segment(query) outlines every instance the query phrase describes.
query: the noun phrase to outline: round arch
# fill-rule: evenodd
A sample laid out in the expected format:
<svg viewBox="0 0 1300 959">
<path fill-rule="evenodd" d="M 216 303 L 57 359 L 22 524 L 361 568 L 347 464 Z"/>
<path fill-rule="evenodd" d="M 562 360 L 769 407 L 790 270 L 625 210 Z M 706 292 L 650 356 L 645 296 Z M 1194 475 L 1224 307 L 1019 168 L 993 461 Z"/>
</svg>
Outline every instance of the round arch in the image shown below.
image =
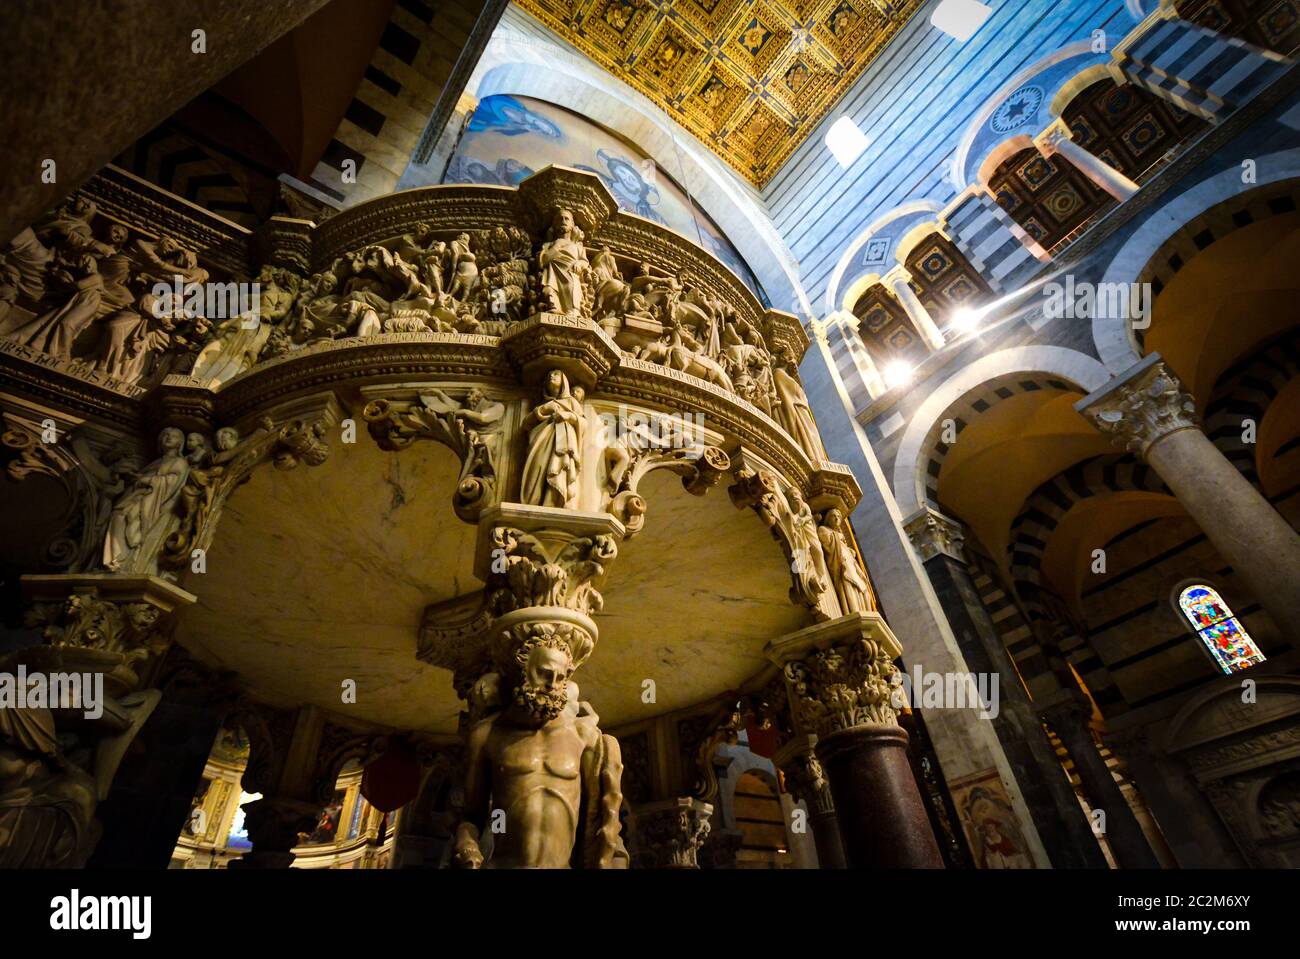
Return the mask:
<svg viewBox="0 0 1300 959">
<path fill-rule="evenodd" d="M 1102 277 L 1102 284 L 1128 284 L 1160 280 L 1161 253 L 1171 244 L 1175 246 L 1183 239 L 1197 249 L 1192 237 L 1200 232 L 1199 227 L 1209 219 L 1224 220 L 1226 229 L 1215 232 L 1216 239 L 1232 229 L 1231 206 L 1247 207 L 1253 196 L 1273 185 L 1300 178 L 1300 148 L 1272 153 L 1257 159 L 1255 169 L 1259 181 L 1249 185 L 1242 184 L 1242 167 L 1233 166 L 1207 178 L 1152 212 L 1109 262 Z M 1095 316 L 1092 321 L 1093 340 L 1102 362 L 1112 374 L 1120 374 L 1140 360 L 1143 354 L 1128 318 L 1123 316 Z"/>
<path fill-rule="evenodd" d="M 1043 345 L 1030 345 L 1005 350 L 982 357 L 951 376 L 932 392 L 913 416 L 902 439 L 894 468 L 893 487 L 895 497 L 902 515 L 911 516 L 925 503 L 924 469 L 938 437 L 938 428 L 948 411 L 966 395 L 1000 377 L 1019 374 L 1046 374 L 1065 380 L 1086 394 L 1100 388 L 1109 378 L 1105 367 L 1094 358 L 1072 349 Z"/>
<path fill-rule="evenodd" d="M 845 290 L 841 302 L 837 303 L 840 298 L 839 290 L 853 260 L 866 243 L 891 223 L 917 214 L 940 213 L 946 205 L 936 200 L 916 199 L 902 204 L 880 217 L 858 234 L 841 255 L 828 283 L 825 303 L 827 314 L 839 309 L 851 310 L 853 303 L 866 287 L 855 278 Z"/>
</svg>

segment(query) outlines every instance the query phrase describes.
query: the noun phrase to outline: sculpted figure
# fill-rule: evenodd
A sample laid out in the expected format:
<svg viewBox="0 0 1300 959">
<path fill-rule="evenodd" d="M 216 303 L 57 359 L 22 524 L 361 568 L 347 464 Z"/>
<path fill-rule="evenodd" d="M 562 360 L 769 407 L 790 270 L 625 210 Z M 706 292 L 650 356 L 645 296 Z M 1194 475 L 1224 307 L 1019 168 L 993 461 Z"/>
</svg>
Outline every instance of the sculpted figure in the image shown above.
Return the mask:
<svg viewBox="0 0 1300 959">
<path fill-rule="evenodd" d="M 166 350 L 174 340 L 181 340 L 175 333 L 176 319 L 152 293 L 144 292 L 136 302 L 111 314 L 102 321 L 102 333 L 95 368 L 133 384 L 147 374 L 150 356 Z"/>
<path fill-rule="evenodd" d="M 288 315 L 298 295 L 301 279 L 291 272 L 268 265 L 263 267 L 256 280 L 258 287 L 258 314 L 229 317 L 221 322 L 212 339 L 201 349 L 191 375 L 204 379 L 229 379 L 253 365 L 270 335 L 271 329 Z"/>
<path fill-rule="evenodd" d="M 472 476 L 483 477 L 496 477 L 503 436 L 502 422 L 505 412 L 504 404 L 488 398 L 480 388 L 474 387 L 467 393 L 463 406 L 440 390 L 434 389 L 421 396 L 422 404 L 440 415 L 450 419 L 453 430 L 461 435 L 468 451 L 464 458 L 458 484 Z"/>
<path fill-rule="evenodd" d="M 57 737 L 53 716 L 48 708 L 0 708 L 0 869 L 43 868 L 76 868 L 82 866 L 100 832 L 93 815 L 98 797 L 94 779 L 64 756 Z"/>
<path fill-rule="evenodd" d="M 135 241 L 133 255 L 139 272 L 149 279 L 170 284 L 179 276 L 182 282 L 201 284 L 208 280 L 210 273 L 198 265 L 196 256 L 193 252 L 183 249 L 172 237 L 162 236 L 156 242 L 139 239 Z"/>
<path fill-rule="evenodd" d="M 582 276 L 589 269 L 583 245 L 583 233 L 575 224 L 572 212 L 566 209 L 558 209 L 555 213 L 551 229 L 539 255 L 539 264 L 541 268 L 541 289 L 549 309 L 554 312 L 567 314 L 581 311 L 583 300 Z"/>
<path fill-rule="evenodd" d="M 599 319 L 624 311 L 629 291 L 628 285 L 624 282 L 616 260 L 607 244 L 600 249 L 592 263 L 592 271 L 595 293 L 593 312 L 595 318 Z"/>
<path fill-rule="evenodd" d="M 583 444 L 584 413 L 581 400 L 570 388 L 567 377 L 561 370 L 552 370 L 547 377 L 543 402 L 534 408 L 525 419 L 524 427 L 530 429 L 527 455 L 521 479 L 521 499 L 525 504 L 569 508 L 576 508 L 579 494 L 580 461 Z"/>
<path fill-rule="evenodd" d="M 50 274 L 67 299 L 58 306 L 13 329 L 0 328 L 0 334 L 52 355 L 71 359 L 73 345 L 78 336 L 95 319 L 101 304 L 103 292 L 103 279 L 99 273 L 96 258 L 82 247 L 80 252 L 66 254 L 61 250 L 57 253 Z"/>
<path fill-rule="evenodd" d="M 778 510 L 786 506 L 786 522 L 790 531 L 790 545 L 796 561 L 795 570 L 803 595 L 810 597 L 818 596 L 830 587 L 830 578 L 816 520 L 807 503 L 799 492 L 791 487 L 785 497 L 776 497 Z"/>
<path fill-rule="evenodd" d="M 591 640 L 573 630 L 543 624 L 533 627 L 502 672 L 503 690 L 510 690 L 508 706 L 473 725 L 468 735 L 465 818 L 456 832 L 454 863 L 460 868 L 481 868 L 485 861 L 479 841 L 495 810 L 505 812 L 504 831 L 493 833 L 494 849 L 487 868 L 627 868 L 628 857 L 619 833 L 622 761 L 617 740 L 600 732 L 598 718 L 588 703 L 579 702 L 577 686 L 569 679 L 576 666 L 590 651 Z M 571 643 L 580 647 L 576 657 Z"/>
<path fill-rule="evenodd" d="M 818 534 L 825 557 L 827 568 L 839 602 L 841 613 L 847 615 L 858 612 L 872 612 L 875 608 L 871 588 L 843 528 L 843 515 L 839 509 L 833 508 L 826 512 Z"/>
<path fill-rule="evenodd" d="M 786 431 L 815 462 L 829 459 L 820 439 L 806 394 L 789 368 L 790 364 L 783 356 L 774 362 L 772 374 L 777 401 L 776 411 L 778 420 Z"/>
<path fill-rule="evenodd" d="M 451 280 L 448 292 L 450 296 L 462 302 L 467 301 L 478 284 L 479 272 L 476 255 L 471 251 L 470 237 L 468 233 L 462 233 L 448 246 L 447 255 Z"/>
<path fill-rule="evenodd" d="M 170 510 L 193 465 L 184 451 L 185 435 L 178 429 L 169 426 L 160 432 L 159 441 L 161 456 L 142 470 L 115 503 L 110 517 L 103 558 L 105 567 L 112 571 L 124 570 L 142 545 L 170 519 Z"/>
</svg>

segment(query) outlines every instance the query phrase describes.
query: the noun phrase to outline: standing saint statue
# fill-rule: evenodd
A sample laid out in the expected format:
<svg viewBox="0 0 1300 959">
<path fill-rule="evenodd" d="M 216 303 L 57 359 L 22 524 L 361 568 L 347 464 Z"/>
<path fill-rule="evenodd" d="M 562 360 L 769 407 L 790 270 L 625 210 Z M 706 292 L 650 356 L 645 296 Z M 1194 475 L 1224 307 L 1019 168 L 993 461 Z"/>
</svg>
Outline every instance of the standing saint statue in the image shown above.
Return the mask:
<svg viewBox="0 0 1300 959">
<path fill-rule="evenodd" d="M 806 394 L 796 378 L 789 369 L 789 361 L 782 355 L 773 365 L 772 376 L 778 402 L 776 408 L 777 417 L 781 425 L 786 431 L 814 461 L 826 461 L 828 457 L 819 435 Z"/>
<path fill-rule="evenodd" d="M 550 310 L 562 314 L 580 312 L 583 302 L 582 278 L 589 268 L 583 244 L 583 233 L 576 225 L 571 211 L 561 208 L 556 210 L 548 238 L 538 255 L 541 268 L 541 288 Z"/>
<path fill-rule="evenodd" d="M 859 612 L 871 612 L 876 608 L 871 588 L 858 560 L 857 554 L 849 543 L 843 527 L 843 514 L 838 508 L 832 508 L 826 512 L 818 532 L 827 566 L 843 616 Z"/>
<path fill-rule="evenodd" d="M 522 503 L 575 509 L 579 495 L 580 466 L 584 429 L 584 413 L 581 399 L 571 390 L 567 376 L 558 368 L 548 374 L 544 391 L 544 400 L 527 415 L 523 427 L 530 429 L 527 455 L 522 474 L 520 495 Z"/>
<path fill-rule="evenodd" d="M 136 554 L 172 516 L 171 508 L 193 465 L 185 450 L 185 434 L 179 429 L 167 427 L 159 435 L 160 457 L 142 470 L 113 506 L 104 546 L 103 563 L 111 572 L 127 569 Z"/>
</svg>

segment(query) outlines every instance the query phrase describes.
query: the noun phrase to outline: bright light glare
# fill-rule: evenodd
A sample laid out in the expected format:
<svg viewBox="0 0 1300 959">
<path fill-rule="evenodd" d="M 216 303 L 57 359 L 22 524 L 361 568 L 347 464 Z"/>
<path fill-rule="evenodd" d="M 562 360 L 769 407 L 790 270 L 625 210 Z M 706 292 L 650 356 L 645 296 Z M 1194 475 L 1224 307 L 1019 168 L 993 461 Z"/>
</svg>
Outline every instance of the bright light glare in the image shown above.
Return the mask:
<svg viewBox="0 0 1300 959">
<path fill-rule="evenodd" d="M 826 133 L 824 139 L 825 144 L 830 150 L 841 167 L 847 169 L 861 154 L 867 147 L 870 141 L 850 117 L 844 116 L 836 120 Z"/>
<path fill-rule="evenodd" d="M 892 388 L 904 385 L 912 380 L 913 371 L 912 365 L 901 359 L 890 363 L 884 370 L 884 377 L 887 387 Z"/>
<path fill-rule="evenodd" d="M 979 325 L 980 315 L 977 311 L 967 308 L 960 308 L 951 316 L 950 326 L 960 333 L 966 333 L 972 331 Z"/>
<path fill-rule="evenodd" d="M 944 0 L 933 13 L 931 19 L 931 24 L 961 42 L 969 40 L 990 15 L 992 11 L 990 7 L 975 0 Z"/>
</svg>

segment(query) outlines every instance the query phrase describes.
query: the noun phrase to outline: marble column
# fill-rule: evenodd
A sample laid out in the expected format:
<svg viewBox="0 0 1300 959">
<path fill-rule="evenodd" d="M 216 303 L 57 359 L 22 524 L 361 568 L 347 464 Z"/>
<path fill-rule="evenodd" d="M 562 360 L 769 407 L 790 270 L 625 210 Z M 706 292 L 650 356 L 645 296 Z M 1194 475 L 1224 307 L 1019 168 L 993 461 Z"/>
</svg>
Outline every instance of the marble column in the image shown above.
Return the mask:
<svg viewBox="0 0 1300 959">
<path fill-rule="evenodd" d="M 894 294 L 919 333 L 932 350 L 940 349 L 944 344 L 944 336 L 911 286 L 911 274 L 901 265 L 891 270 L 881 280 Z"/>
<path fill-rule="evenodd" d="M 768 643 L 765 654 L 783 670 L 795 733 L 816 736 L 815 755 L 824 769 L 836 807 L 847 865 L 854 868 L 943 868 L 943 861 L 907 757 L 907 735 L 898 724 L 894 661 L 902 651 L 879 613 L 860 613 L 824 622 Z"/>
<path fill-rule="evenodd" d="M 959 523 L 927 506 L 906 521 L 905 527 L 957 637 L 967 664 L 975 671 L 999 675 L 998 711 L 990 720 L 1022 790 L 1027 807 L 1053 865 L 1066 868 L 1105 868 L 1106 861 L 1072 789 L 1061 772 L 1060 765 L 1039 721 L 1031 699 L 970 574 L 964 551 L 965 531 Z"/>
<path fill-rule="evenodd" d="M 815 753 L 816 735 L 807 734 L 795 737 L 781 747 L 773 757 L 773 762 L 783 773 L 791 795 L 805 803 L 817 853 L 819 867 L 825 869 L 842 869 L 847 865 L 832 793 L 823 768 Z"/>
<path fill-rule="evenodd" d="M 1073 134 L 1065 120 L 1059 117 L 1034 139 L 1034 145 L 1044 157 L 1049 158 L 1058 154 L 1086 176 L 1090 181 L 1122 203 L 1139 190 L 1138 184 L 1103 160 L 1073 141 Z"/>
<path fill-rule="evenodd" d="M 676 798 L 644 804 L 635 810 L 636 828 L 636 850 L 634 864 L 637 868 L 664 869 L 699 869 L 699 852 L 710 832 L 710 820 L 713 810 L 712 805 L 693 798 Z"/>
<path fill-rule="evenodd" d="M 840 309 L 820 321 L 814 319 L 811 324 L 812 333 L 819 343 L 824 344 L 830 353 L 855 409 L 865 409 L 872 400 L 886 392 L 887 388 L 883 377 L 858 333 L 859 319 L 850 312 Z"/>
<path fill-rule="evenodd" d="M 1296 639 L 1300 618 L 1300 536 L 1251 483 L 1231 464 L 1199 427 L 1193 400 L 1157 354 L 1151 354 L 1126 372 L 1075 405 L 1098 428 L 1150 464 L 1270 616 L 1281 633 Z"/>
<path fill-rule="evenodd" d="M 1105 814 L 1105 835 L 1118 864 L 1123 868 L 1159 868 L 1160 864 L 1152 850 L 1137 818 L 1098 749 L 1090 729 L 1091 703 L 1072 697 L 1044 710 L 1044 718 L 1060 738 L 1070 756 L 1092 808 Z"/>
<path fill-rule="evenodd" d="M 1113 48 L 1110 68 L 1118 82 L 1131 82 L 1167 101 L 1212 122 L 1218 122 L 1287 71 L 1287 62 L 1276 54 L 1179 18 L 1174 4 L 1161 4 Z"/>
</svg>

